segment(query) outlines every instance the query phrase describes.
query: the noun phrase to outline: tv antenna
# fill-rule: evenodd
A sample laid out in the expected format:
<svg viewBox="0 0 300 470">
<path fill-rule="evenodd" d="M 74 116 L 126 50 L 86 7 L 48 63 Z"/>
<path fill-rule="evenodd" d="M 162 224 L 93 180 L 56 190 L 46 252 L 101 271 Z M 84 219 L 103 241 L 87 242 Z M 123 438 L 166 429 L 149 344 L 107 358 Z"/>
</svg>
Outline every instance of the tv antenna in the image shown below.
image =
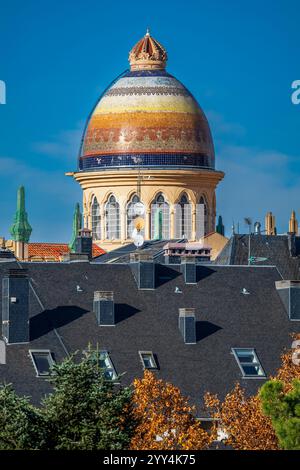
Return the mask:
<svg viewBox="0 0 300 470">
<path fill-rule="evenodd" d="M 252 219 L 249 217 L 245 217 L 244 219 L 245 225 L 247 225 L 249 229 L 248 249 L 248 265 L 252 264 L 251 263 L 251 245 L 250 247 L 251 241 L 251 237 Z"/>
</svg>

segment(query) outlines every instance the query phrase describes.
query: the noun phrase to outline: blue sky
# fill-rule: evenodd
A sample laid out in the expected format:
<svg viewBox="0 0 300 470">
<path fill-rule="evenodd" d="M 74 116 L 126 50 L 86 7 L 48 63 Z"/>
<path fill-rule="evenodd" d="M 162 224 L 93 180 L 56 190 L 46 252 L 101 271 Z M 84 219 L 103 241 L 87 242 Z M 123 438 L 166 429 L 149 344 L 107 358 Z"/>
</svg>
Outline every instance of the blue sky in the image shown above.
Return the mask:
<svg viewBox="0 0 300 470">
<path fill-rule="evenodd" d="M 48 0 L 0 1 L 0 80 L 5 80 L 7 88 L 7 104 L 0 107 L 0 235 L 8 236 L 15 209 L 16 188 L 21 184 L 26 186 L 28 218 L 33 228 L 32 241 L 68 241 L 72 230 L 72 214 L 75 203 L 81 200 L 81 190 L 72 179 L 64 176 L 65 171 L 75 170 L 79 143 L 85 120 L 104 88 L 118 75 L 128 67 L 128 52 L 149 26 L 152 34 L 169 50 L 168 70 L 186 85 L 198 100 L 210 121 L 216 148 L 216 167 L 227 174 L 217 193 L 217 210 L 222 214 L 229 234 L 232 221 L 240 221 L 241 230 L 245 229 L 242 222 L 244 215 L 262 221 L 267 210 L 275 212 L 279 232 L 286 231 L 290 210 L 295 209 L 300 217 L 300 107 L 291 103 L 291 82 L 300 78 L 299 61 L 300 27 L 297 0 L 218 0 L 202 1 L 154 0 L 150 2 L 128 1 L 102 2 L 98 0 Z"/>
</svg>

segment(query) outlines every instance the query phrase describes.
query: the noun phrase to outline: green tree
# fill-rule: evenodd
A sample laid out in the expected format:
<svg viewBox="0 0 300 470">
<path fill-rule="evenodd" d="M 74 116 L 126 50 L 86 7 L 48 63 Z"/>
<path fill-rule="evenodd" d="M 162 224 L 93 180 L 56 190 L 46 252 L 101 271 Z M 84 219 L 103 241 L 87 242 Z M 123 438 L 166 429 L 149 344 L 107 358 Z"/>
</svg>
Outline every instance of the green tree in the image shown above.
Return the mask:
<svg viewBox="0 0 300 470">
<path fill-rule="evenodd" d="M 29 403 L 29 399 L 25 397 L 19 397 L 14 391 L 10 385 L 3 385 L 0 389 L 0 450 L 33 450 L 46 448 L 45 431 L 45 421 L 41 412 Z"/>
<path fill-rule="evenodd" d="M 134 428 L 134 421 L 131 406 L 131 389 L 114 383 L 106 378 L 100 351 L 88 350 L 80 361 L 77 354 L 68 358 L 61 363 L 53 366 L 49 380 L 53 385 L 53 392 L 43 399 L 42 406 L 38 408 L 30 404 L 28 397 L 19 397 L 14 391 L 10 385 L 5 385 L 0 388 L 0 450 L 70 449 L 88 450 L 107 449 L 105 450 L 122 449 L 129 447 Z"/>
<path fill-rule="evenodd" d="M 54 387 L 54 391 L 43 400 L 44 415 L 48 426 L 48 440 L 50 448 L 59 449 L 83 449 L 87 450 L 98 449 L 125 449 L 129 444 L 133 429 L 133 423 L 131 411 L 131 390 L 115 384 L 106 378 L 100 365 L 101 361 L 100 352 L 88 350 L 80 362 L 76 362 L 76 356 L 71 357 L 60 364 L 54 365 L 50 380 Z"/>
<path fill-rule="evenodd" d="M 286 392 L 284 382 L 277 380 L 273 380 L 269 381 L 263 385 L 260 391 L 260 398 L 261 400 L 263 413 L 270 418 L 281 447 L 286 450 L 300 450 L 300 379 L 296 379 L 292 381 L 292 388 Z"/>
</svg>

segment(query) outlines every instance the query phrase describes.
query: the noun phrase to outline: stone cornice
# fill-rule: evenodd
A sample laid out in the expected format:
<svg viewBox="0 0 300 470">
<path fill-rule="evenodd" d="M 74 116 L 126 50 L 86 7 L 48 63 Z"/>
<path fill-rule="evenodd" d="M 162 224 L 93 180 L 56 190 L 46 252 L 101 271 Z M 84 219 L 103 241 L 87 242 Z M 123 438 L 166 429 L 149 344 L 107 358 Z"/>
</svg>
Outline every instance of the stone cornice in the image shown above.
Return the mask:
<svg viewBox="0 0 300 470">
<path fill-rule="evenodd" d="M 142 186 L 173 185 L 177 186 L 185 185 L 192 186 L 200 183 L 214 186 L 218 184 L 224 177 L 224 172 L 212 170 L 178 169 L 141 169 L 140 174 L 142 178 Z M 70 172 L 65 175 L 72 176 L 81 186 L 83 190 L 91 187 L 126 186 L 136 186 L 139 170 L 133 169 L 127 170 L 121 169 L 119 170 L 111 170 L 87 172 Z"/>
</svg>

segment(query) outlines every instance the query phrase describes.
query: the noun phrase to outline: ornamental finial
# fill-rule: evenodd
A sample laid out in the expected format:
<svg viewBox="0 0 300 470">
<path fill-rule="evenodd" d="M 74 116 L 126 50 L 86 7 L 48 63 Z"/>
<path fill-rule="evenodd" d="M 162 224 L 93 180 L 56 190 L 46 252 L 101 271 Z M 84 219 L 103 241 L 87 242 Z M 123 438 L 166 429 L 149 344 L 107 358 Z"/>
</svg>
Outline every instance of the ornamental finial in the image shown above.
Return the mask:
<svg viewBox="0 0 300 470">
<path fill-rule="evenodd" d="M 131 71 L 140 70 L 164 70 L 166 66 L 167 58 L 167 53 L 163 46 L 156 40 L 151 36 L 149 28 L 147 28 L 146 34 L 132 49 L 129 54 L 129 60 L 131 68 Z"/>
</svg>

